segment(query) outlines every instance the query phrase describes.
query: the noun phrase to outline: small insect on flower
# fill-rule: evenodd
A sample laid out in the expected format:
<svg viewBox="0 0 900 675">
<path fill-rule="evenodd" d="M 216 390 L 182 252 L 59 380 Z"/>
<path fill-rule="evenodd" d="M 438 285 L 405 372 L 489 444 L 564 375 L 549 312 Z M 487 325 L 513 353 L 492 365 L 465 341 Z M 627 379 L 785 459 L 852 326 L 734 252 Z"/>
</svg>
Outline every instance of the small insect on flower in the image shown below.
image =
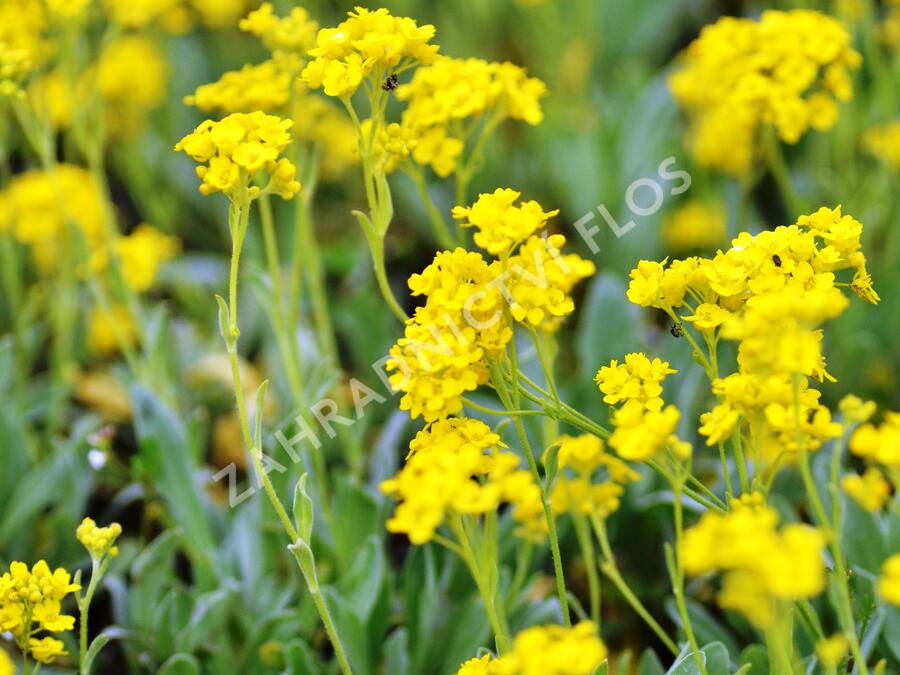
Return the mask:
<svg viewBox="0 0 900 675">
<path fill-rule="evenodd" d="M 683 334 L 681 327 L 677 323 L 673 323 L 670 329 L 670 334 L 676 338 L 680 338 Z"/>
<path fill-rule="evenodd" d="M 398 77 L 396 73 L 392 73 L 382 84 L 382 90 L 390 92 L 398 87 Z"/>
<path fill-rule="evenodd" d="M 781 258 L 777 254 L 773 254 L 772 259 L 773 262 L 776 267 L 780 267 L 782 266 L 782 262 Z"/>
</svg>

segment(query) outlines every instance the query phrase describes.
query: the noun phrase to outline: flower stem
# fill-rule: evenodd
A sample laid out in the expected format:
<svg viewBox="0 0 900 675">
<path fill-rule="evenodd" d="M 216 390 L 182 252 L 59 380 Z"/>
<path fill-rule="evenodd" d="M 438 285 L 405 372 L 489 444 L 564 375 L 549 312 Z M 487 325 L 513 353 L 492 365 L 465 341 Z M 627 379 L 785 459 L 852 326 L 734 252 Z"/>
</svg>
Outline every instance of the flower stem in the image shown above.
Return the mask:
<svg viewBox="0 0 900 675">
<path fill-rule="evenodd" d="M 654 618 L 631 589 L 621 574 L 616 563 L 609 541 L 605 523 L 596 513 L 592 512 L 590 517 L 593 528 L 601 547 L 603 561 L 600 569 L 610 579 L 631 607 L 646 624 L 650 627 L 660 640 L 672 654 L 677 656 L 679 652 L 678 646 Z"/>
<path fill-rule="evenodd" d="M 682 493 L 685 481 L 673 476 L 672 485 L 675 499 L 673 504 L 676 541 L 676 552 L 672 551 L 671 547 L 667 547 L 667 561 L 669 562 L 676 602 L 685 632 L 692 650 L 695 662 L 702 675 L 707 675 L 705 660 L 702 655 L 692 626 L 687 608 L 684 590 L 684 567 L 681 552 L 683 537 L 683 520 Z"/>
<path fill-rule="evenodd" d="M 860 675 L 868 675 L 868 670 L 857 634 L 850 593 L 846 566 L 841 541 L 840 528 L 832 528 L 813 477 L 807 449 L 801 426 L 800 391 L 801 376 L 795 373 L 792 377 L 795 432 L 800 472 L 815 519 L 824 532 L 834 561 L 834 571 L 837 584 L 837 603 L 836 610 L 842 631 L 848 642 Z"/>
<path fill-rule="evenodd" d="M 496 586 L 496 582 L 492 584 L 485 578 L 485 573 L 491 565 L 495 571 L 493 578 L 497 578 L 496 569 L 497 563 L 496 559 L 484 560 L 473 547 L 463 523 L 462 518 L 459 514 L 453 514 L 450 518 L 449 524 L 457 540 L 462 557 L 470 572 L 482 598 L 491 628 L 494 633 L 498 654 L 503 654 L 511 649 L 510 632 L 505 614 L 503 603 L 499 601 Z M 489 547 L 493 551 L 496 547 Z"/>
<path fill-rule="evenodd" d="M 548 530 L 557 591 L 564 623 L 567 627 L 571 626 L 571 618 L 569 614 L 564 575 L 558 538 L 555 522 L 552 512 L 549 486 L 544 484 L 541 479 L 536 460 L 529 441 L 521 417 L 515 415 L 512 419 L 521 443 L 530 470 L 537 485 L 542 486 L 542 505 Z M 499 364 L 495 362 L 492 366 L 492 376 L 503 404 L 510 410 L 518 409 L 518 401 L 513 400 L 507 387 Z M 515 352 L 515 339 L 510 341 L 510 356 L 514 391 L 518 392 L 518 384 L 515 380 L 518 368 Z"/>
<path fill-rule="evenodd" d="M 240 257 L 249 222 L 250 200 L 245 186 L 238 200 L 232 202 L 229 212 L 229 223 L 232 239 L 232 251 L 229 272 L 228 309 L 228 334 L 223 336 L 228 351 L 242 435 L 258 478 L 285 531 L 293 544 L 298 542 L 299 536 L 272 484 L 262 463 L 262 449 L 255 447 L 240 375 L 237 346 L 239 336 L 238 319 L 238 282 Z M 301 562 L 300 557 L 295 554 L 312 596 L 313 600 L 333 647 L 342 671 L 346 675 L 352 672 L 328 609 L 322 597 L 315 579 L 315 567 Z M 261 411 L 257 410 L 255 414 L 260 415 Z"/>
</svg>

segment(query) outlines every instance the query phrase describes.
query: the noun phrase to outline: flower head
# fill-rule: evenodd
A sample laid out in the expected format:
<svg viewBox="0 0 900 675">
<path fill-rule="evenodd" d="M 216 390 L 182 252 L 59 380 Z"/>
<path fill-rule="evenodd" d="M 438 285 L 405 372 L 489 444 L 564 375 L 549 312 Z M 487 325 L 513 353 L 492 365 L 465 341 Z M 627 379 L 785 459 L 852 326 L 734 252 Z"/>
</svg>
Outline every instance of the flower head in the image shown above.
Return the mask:
<svg viewBox="0 0 900 675">
<path fill-rule="evenodd" d="M 301 186 L 295 179 L 295 168 L 290 161 L 279 156 L 292 140 L 288 130 L 292 125 L 292 121 L 258 111 L 251 113 L 234 113 L 217 122 L 207 120 L 176 144 L 175 149 L 186 153 L 202 165 L 197 168 L 197 174 L 201 179 L 200 192 L 206 195 L 220 191 L 233 200 L 239 198 L 244 190 L 251 199 L 264 190 L 288 199 L 298 192 Z M 270 175 L 266 187 L 262 188 L 252 184 L 257 175 L 264 170 Z"/>
</svg>

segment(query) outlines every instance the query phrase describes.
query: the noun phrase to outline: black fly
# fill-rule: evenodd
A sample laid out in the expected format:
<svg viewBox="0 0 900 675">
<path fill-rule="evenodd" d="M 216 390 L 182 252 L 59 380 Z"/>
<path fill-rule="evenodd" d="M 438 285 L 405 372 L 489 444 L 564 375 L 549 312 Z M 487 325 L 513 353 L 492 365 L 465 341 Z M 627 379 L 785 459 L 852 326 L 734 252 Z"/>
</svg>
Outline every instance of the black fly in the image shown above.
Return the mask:
<svg viewBox="0 0 900 675">
<path fill-rule="evenodd" d="M 398 77 L 396 73 L 392 73 L 382 84 L 382 89 L 389 92 L 395 89 L 398 85 Z"/>
</svg>

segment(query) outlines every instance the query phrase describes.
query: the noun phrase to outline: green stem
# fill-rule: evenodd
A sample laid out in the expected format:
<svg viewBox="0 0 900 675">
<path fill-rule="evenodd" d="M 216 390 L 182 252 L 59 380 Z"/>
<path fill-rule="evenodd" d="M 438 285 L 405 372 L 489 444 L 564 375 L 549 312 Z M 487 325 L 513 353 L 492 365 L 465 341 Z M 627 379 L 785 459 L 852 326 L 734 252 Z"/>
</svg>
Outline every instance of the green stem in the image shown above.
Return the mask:
<svg viewBox="0 0 900 675">
<path fill-rule="evenodd" d="M 582 514 L 572 512 L 572 518 L 575 531 L 582 557 L 585 563 L 588 582 L 590 616 L 599 633 L 601 628 L 601 586 L 596 564 L 596 559 L 593 542 L 588 524 Z"/>
<path fill-rule="evenodd" d="M 568 609 L 568 602 L 558 537 L 551 506 L 550 487 L 542 482 L 535 457 L 530 445 L 521 417 L 515 416 L 512 419 L 521 443 L 532 477 L 537 485 L 542 487 L 542 505 L 547 525 L 555 576 L 557 592 L 565 626 L 571 626 L 571 620 Z M 506 385 L 499 362 L 491 363 L 492 377 L 502 402 L 507 409 L 514 410 L 519 408 L 518 401 L 514 401 Z M 515 354 L 515 339 L 510 341 L 510 354 L 514 383 L 514 391 L 518 392 L 518 383 L 514 380 L 518 370 Z"/>
<path fill-rule="evenodd" d="M 799 199 L 792 183 L 788 166 L 783 153 L 781 144 L 773 127 L 770 126 L 763 130 L 765 155 L 772 175 L 789 212 L 788 217 L 793 220 L 803 213 Z"/>
<path fill-rule="evenodd" d="M 419 165 L 413 165 L 407 173 L 411 178 L 416 186 L 418 193 L 431 221 L 438 243 L 444 248 L 449 250 L 455 247 L 456 243 L 441 213 L 435 205 L 429 193 L 425 178 L 424 171 Z"/>
<path fill-rule="evenodd" d="M 240 375 L 237 346 L 239 336 L 238 319 L 238 282 L 240 257 L 249 221 L 250 200 L 245 186 L 237 202 L 232 202 L 229 211 L 229 223 L 232 239 L 232 251 L 229 272 L 228 311 L 228 334 L 224 336 L 229 357 L 242 434 L 256 473 L 285 531 L 293 544 L 298 542 L 298 532 L 288 516 L 262 464 L 262 449 L 255 447 Z M 315 569 L 311 570 L 294 552 L 309 587 L 318 612 L 328 634 L 343 672 L 349 675 L 351 670 L 328 609 L 319 591 L 314 575 Z"/>
<path fill-rule="evenodd" d="M 494 569 L 494 578 L 497 579 L 496 568 L 497 563 L 495 559 L 486 561 L 481 559 L 474 549 L 464 526 L 462 518 L 459 514 L 454 514 L 450 517 L 449 524 L 458 542 L 462 557 L 472 576 L 483 602 L 488 619 L 495 637 L 498 654 L 502 654 L 510 650 L 512 645 L 503 603 L 498 601 L 497 589 L 484 578 L 486 569 L 485 564 L 492 565 Z"/>
<path fill-rule="evenodd" d="M 601 570 L 613 583 L 631 607 L 646 624 L 650 627 L 660 640 L 673 655 L 677 656 L 679 652 L 678 646 L 650 613 L 631 589 L 619 570 L 609 540 L 605 522 L 593 511 L 590 517 L 593 528 L 600 544 L 602 555 Z"/>
<path fill-rule="evenodd" d="M 77 602 L 80 614 L 79 621 L 79 671 L 80 675 L 88 675 L 85 662 L 88 648 L 88 636 L 89 610 L 91 602 L 97 586 L 102 574 L 98 561 L 92 558 L 92 564 L 91 577 L 87 589 L 82 597 L 78 598 Z"/>
<path fill-rule="evenodd" d="M 682 623 L 692 651 L 695 662 L 702 675 L 707 675 L 705 660 L 702 655 L 692 626 L 687 608 L 684 590 L 684 568 L 681 553 L 683 538 L 683 518 L 682 493 L 685 483 L 676 477 L 672 482 L 673 491 L 675 496 L 673 507 L 674 513 L 676 544 L 676 550 L 674 554 L 669 550 L 669 557 L 674 559 L 673 589 Z"/>
<path fill-rule="evenodd" d="M 13 375 L 14 399 L 19 419 L 24 419 L 25 409 L 26 382 L 30 368 L 27 344 L 27 329 L 25 313 L 23 307 L 23 292 L 16 246 L 11 236 L 1 235 L 0 240 L 0 263 L 4 288 L 7 300 L 13 339 Z"/>
<path fill-rule="evenodd" d="M 295 405 L 301 408 L 304 406 L 304 388 L 302 378 L 302 366 L 300 361 L 295 358 L 299 356 L 298 350 L 290 348 L 289 340 L 296 342 L 296 324 L 287 324 L 283 304 L 283 295 L 281 268 L 279 259 L 277 238 L 274 227 L 271 204 L 269 195 L 263 193 L 259 199 L 259 209 L 266 261 L 271 282 L 272 319 L 276 340 Z"/>
<path fill-rule="evenodd" d="M 834 571 L 837 584 L 837 612 L 842 631 L 848 642 L 860 675 L 868 675 L 868 670 L 857 634 L 850 593 L 846 565 L 842 548 L 840 527 L 833 529 L 824 507 L 813 477 L 807 449 L 801 426 L 800 395 L 801 376 L 795 373 L 792 377 L 795 432 L 798 454 L 798 461 L 801 474 L 814 517 L 819 527 L 823 529 L 834 561 Z"/>
<path fill-rule="evenodd" d="M 318 179 L 318 157 L 314 155 L 309 161 L 310 166 L 305 173 L 305 181 L 296 199 L 296 228 L 292 264 L 288 314 L 290 325 L 298 325 L 297 314 L 300 308 L 302 283 L 305 271 L 316 329 L 323 352 L 335 368 L 339 367 L 339 359 L 337 343 L 325 290 L 325 270 L 320 249 L 313 227 L 311 205 Z"/>
<path fill-rule="evenodd" d="M 529 327 L 530 332 L 537 352 L 542 371 L 552 396 L 553 401 L 558 411 L 561 406 L 560 398 L 558 392 L 555 381 L 552 365 L 549 360 L 544 347 L 542 337 L 535 328 Z"/>
</svg>

